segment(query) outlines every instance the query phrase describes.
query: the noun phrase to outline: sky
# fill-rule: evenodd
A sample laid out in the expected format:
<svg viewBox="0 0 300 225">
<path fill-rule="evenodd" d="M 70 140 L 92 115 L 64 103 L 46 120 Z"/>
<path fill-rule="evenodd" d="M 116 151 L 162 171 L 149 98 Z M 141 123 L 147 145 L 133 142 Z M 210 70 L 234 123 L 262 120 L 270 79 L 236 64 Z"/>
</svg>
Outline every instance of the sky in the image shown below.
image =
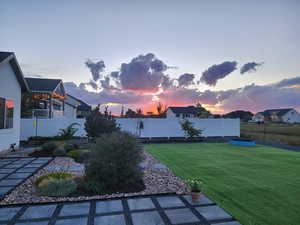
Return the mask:
<svg viewBox="0 0 300 225">
<path fill-rule="evenodd" d="M 259 0 L 249 1 L 235 0 L 219 1 L 215 0 L 205 1 L 193 0 L 183 1 L 179 0 L 151 1 L 136 0 L 104 1 L 55 0 L 35 1 L 2 0 L 0 4 L 0 51 L 14 51 L 26 77 L 61 78 L 65 83 L 67 92 L 91 104 L 108 104 L 114 113 L 120 112 L 121 106 L 134 109 L 142 108 L 144 112 L 153 111 L 158 101 L 168 106 L 193 105 L 199 102 L 216 114 L 242 109 L 254 112 L 266 109 L 292 107 L 300 110 L 300 73 L 299 69 L 300 49 L 299 41 L 300 31 L 300 0 Z"/>
</svg>

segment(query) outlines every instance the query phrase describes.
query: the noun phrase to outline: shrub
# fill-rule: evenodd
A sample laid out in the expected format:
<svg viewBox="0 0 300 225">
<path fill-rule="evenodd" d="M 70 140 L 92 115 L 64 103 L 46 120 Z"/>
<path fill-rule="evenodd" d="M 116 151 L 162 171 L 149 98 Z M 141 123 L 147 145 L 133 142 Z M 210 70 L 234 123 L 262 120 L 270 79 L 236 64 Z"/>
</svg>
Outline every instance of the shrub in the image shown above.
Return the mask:
<svg viewBox="0 0 300 225">
<path fill-rule="evenodd" d="M 57 148 L 57 144 L 56 144 L 53 142 L 49 142 L 42 145 L 42 150 L 45 151 L 52 152 Z"/>
<path fill-rule="evenodd" d="M 60 197 L 67 196 L 76 191 L 77 187 L 76 183 L 71 179 L 69 178 L 67 179 L 49 179 L 48 182 L 41 182 L 37 189 L 38 192 L 42 195 L 53 197 Z"/>
<path fill-rule="evenodd" d="M 65 144 L 64 147 L 64 149 L 67 153 L 75 149 L 74 145 L 72 144 Z"/>
<path fill-rule="evenodd" d="M 50 179 L 63 179 L 72 178 L 73 175 L 68 173 L 60 172 L 53 172 L 55 173 L 51 173 L 38 177 L 35 182 L 36 185 L 39 185 L 42 181 Z"/>
<path fill-rule="evenodd" d="M 70 124 L 67 128 L 63 129 L 60 129 L 59 133 L 58 134 L 61 138 L 65 139 L 69 139 L 73 137 L 74 137 L 75 133 L 79 130 L 76 128 L 75 127 L 75 126 L 79 126 L 81 124 L 75 123 Z"/>
<path fill-rule="evenodd" d="M 75 159 L 79 159 L 80 158 L 80 154 L 85 150 L 79 149 L 77 150 L 73 150 L 69 152 L 66 154 L 67 156 Z"/>
<path fill-rule="evenodd" d="M 58 147 L 53 151 L 53 155 L 56 156 L 65 156 L 66 154 L 66 152 L 64 148 L 60 146 Z"/>
<path fill-rule="evenodd" d="M 103 114 L 99 111 L 99 107 L 96 107 L 91 113 L 90 115 L 86 117 L 85 127 L 88 137 L 92 137 L 93 138 L 98 137 L 105 133 L 109 133 L 120 130 L 116 122 L 112 116 L 107 113 Z"/>
<path fill-rule="evenodd" d="M 192 122 L 188 121 L 190 120 L 185 120 L 179 124 L 181 124 L 181 126 L 182 130 L 186 133 L 185 134 L 188 138 L 192 138 L 196 136 L 197 138 L 197 136 L 201 136 L 202 131 L 201 129 L 197 129 L 193 127 Z"/>
<path fill-rule="evenodd" d="M 141 152 L 136 139 L 134 136 L 126 132 L 117 131 L 110 134 L 105 134 L 98 138 L 94 147 L 93 151 L 91 151 L 91 156 L 86 169 L 86 180 L 89 190 L 94 193 L 109 193 L 120 192 L 139 191 L 143 189 L 144 187 L 142 180 L 142 174 L 138 164 L 141 162 L 142 158 Z"/>
</svg>

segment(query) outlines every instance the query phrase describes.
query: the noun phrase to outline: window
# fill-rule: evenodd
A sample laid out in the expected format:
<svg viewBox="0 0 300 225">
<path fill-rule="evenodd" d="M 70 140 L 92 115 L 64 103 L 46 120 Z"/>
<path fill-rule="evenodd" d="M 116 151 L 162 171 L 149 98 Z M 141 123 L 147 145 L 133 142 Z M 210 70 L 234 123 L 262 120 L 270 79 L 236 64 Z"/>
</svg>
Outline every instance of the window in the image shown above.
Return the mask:
<svg viewBox="0 0 300 225">
<path fill-rule="evenodd" d="M 13 100 L 9 99 L 0 98 L 0 129 L 6 129 L 13 128 L 13 118 L 14 108 L 14 104 Z"/>
<path fill-rule="evenodd" d="M 180 117 L 180 114 L 176 114 L 176 117 Z"/>
</svg>

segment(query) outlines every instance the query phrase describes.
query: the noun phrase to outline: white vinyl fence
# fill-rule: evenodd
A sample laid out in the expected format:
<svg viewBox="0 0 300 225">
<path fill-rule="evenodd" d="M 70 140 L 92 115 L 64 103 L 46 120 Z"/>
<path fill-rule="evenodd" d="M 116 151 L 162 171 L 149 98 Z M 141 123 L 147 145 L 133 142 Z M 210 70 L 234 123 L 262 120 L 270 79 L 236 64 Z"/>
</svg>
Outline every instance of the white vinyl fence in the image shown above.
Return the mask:
<svg viewBox="0 0 300 225">
<path fill-rule="evenodd" d="M 115 119 L 122 129 L 143 137 L 183 137 L 184 133 L 181 128 L 180 121 L 176 118 L 168 118 L 170 119 L 162 118 L 120 118 Z M 84 127 L 85 119 L 74 119 L 58 118 L 56 119 L 38 119 L 37 121 L 34 119 L 21 119 L 21 140 L 27 140 L 31 136 L 53 136 L 57 135 L 60 129 L 65 128 L 72 123 L 79 123 L 78 130 L 75 136 L 85 136 L 86 134 Z M 190 118 L 189 120 L 192 122 L 194 127 L 202 130 L 202 136 L 206 137 L 229 136 L 240 136 L 240 119 L 206 119 Z M 140 129 L 141 120 L 143 125 L 143 129 Z"/>
</svg>

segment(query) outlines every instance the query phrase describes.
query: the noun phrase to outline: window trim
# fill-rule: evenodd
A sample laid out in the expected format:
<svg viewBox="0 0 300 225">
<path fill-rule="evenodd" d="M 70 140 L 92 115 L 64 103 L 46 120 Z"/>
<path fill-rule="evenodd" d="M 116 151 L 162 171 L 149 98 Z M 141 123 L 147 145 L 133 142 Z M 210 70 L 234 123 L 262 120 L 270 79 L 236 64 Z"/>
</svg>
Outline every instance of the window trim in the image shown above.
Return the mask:
<svg viewBox="0 0 300 225">
<path fill-rule="evenodd" d="M 12 127 L 6 128 L 6 122 L 7 118 L 6 117 L 7 113 L 7 109 L 6 104 L 7 104 L 7 100 L 12 100 L 13 102 L 13 111 L 12 120 L 14 120 L 14 115 L 15 107 L 14 102 L 16 101 L 13 98 L 1 97 L 0 98 L 4 99 L 4 108 L 3 123 L 3 128 L 0 128 L 0 132 L 3 131 L 8 131 L 14 129 L 14 121 L 12 123 Z"/>
</svg>

